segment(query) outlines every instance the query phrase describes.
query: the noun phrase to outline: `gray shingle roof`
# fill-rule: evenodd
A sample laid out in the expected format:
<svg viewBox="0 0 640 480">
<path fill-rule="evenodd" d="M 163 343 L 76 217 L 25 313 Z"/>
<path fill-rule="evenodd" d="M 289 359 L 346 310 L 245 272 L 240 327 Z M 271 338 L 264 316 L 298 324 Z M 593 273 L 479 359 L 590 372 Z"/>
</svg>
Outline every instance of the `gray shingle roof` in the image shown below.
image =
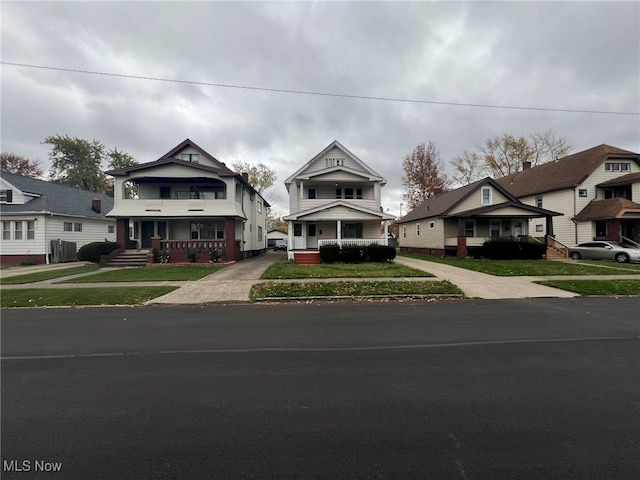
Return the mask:
<svg viewBox="0 0 640 480">
<path fill-rule="evenodd" d="M 41 180 L 6 172 L 0 172 L 2 178 L 21 191 L 40 196 L 24 204 L 2 204 L 0 208 L 3 214 L 30 212 L 43 212 L 64 215 L 68 215 L 100 219 L 105 219 L 107 214 L 113 207 L 113 198 L 105 194 L 81 190 L 47 181 Z M 97 213 L 91 208 L 94 197 L 101 201 L 101 213 Z"/>
</svg>

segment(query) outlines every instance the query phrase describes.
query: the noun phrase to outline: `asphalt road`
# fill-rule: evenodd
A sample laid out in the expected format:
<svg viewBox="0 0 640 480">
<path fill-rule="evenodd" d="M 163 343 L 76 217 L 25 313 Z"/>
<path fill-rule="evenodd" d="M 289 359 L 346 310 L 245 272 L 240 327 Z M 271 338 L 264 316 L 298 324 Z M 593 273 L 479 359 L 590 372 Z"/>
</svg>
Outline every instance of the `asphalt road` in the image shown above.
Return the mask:
<svg viewBox="0 0 640 480">
<path fill-rule="evenodd" d="M 636 479 L 640 474 L 640 328 L 640 299 L 579 298 L 490 301 L 411 302 L 225 306 L 8 310 L 2 311 L 2 478 L 127 479 L 300 479 Z"/>
</svg>

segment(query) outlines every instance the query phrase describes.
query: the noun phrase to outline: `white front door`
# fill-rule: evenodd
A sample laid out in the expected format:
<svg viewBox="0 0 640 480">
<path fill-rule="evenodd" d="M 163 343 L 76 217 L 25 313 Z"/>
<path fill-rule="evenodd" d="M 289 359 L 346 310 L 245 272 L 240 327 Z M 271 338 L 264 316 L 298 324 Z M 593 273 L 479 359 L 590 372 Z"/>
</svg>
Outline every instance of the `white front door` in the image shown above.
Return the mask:
<svg viewBox="0 0 640 480">
<path fill-rule="evenodd" d="M 314 248 L 312 249 L 318 248 L 317 227 L 316 223 L 307 223 L 307 243 L 306 247 L 309 249 Z"/>
<path fill-rule="evenodd" d="M 304 247 L 303 228 L 302 230 L 303 224 L 301 223 L 293 223 L 293 249 L 303 249 Z"/>
<path fill-rule="evenodd" d="M 524 230 L 523 226 L 524 222 L 521 220 L 513 220 L 512 225 L 512 236 L 517 237 L 518 237 L 524 234 Z"/>
</svg>

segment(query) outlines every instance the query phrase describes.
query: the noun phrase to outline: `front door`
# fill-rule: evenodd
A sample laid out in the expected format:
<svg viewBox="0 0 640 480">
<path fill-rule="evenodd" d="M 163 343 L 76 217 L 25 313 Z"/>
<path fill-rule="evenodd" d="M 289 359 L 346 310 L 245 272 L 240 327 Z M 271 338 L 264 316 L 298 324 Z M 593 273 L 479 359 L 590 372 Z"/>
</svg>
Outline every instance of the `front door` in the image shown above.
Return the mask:
<svg viewBox="0 0 640 480">
<path fill-rule="evenodd" d="M 293 249 L 303 249 L 304 247 L 303 242 L 302 227 L 302 223 L 294 223 L 293 226 Z"/>
<path fill-rule="evenodd" d="M 141 243 L 142 248 L 151 248 L 152 245 L 151 240 L 154 234 L 154 221 L 141 221 Z"/>
<path fill-rule="evenodd" d="M 513 220 L 512 227 L 512 236 L 517 237 L 522 236 L 524 231 L 523 226 L 523 221 L 521 220 Z"/>
<path fill-rule="evenodd" d="M 310 223 L 306 226 L 308 227 L 307 232 L 307 248 L 311 249 L 312 248 L 314 249 L 318 247 L 317 231 L 317 227 L 315 223 Z"/>
</svg>

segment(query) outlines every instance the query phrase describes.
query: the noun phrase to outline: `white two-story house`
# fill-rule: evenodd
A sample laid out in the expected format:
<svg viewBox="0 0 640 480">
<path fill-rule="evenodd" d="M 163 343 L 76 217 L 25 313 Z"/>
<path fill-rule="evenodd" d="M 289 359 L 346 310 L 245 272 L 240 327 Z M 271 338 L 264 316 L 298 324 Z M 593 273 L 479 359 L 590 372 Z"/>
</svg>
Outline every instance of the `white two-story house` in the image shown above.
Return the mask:
<svg viewBox="0 0 640 480">
<path fill-rule="evenodd" d="M 289 223 L 288 235 L 289 258 L 294 258 L 295 251 L 316 250 L 321 246 L 328 243 L 368 245 L 372 243 L 387 244 L 387 223 L 395 217 L 383 212 L 381 206 L 381 188 L 386 184 L 386 180 L 338 142 L 334 141 L 284 181 L 288 191 L 290 214 L 283 219 Z"/>
<path fill-rule="evenodd" d="M 603 144 L 536 167 L 525 164 L 522 171 L 496 180 L 500 185 L 526 204 L 563 213 L 563 215 L 553 218 L 553 232 L 549 232 L 548 225 L 536 218 L 529 219 L 529 230 L 536 236 L 553 233 L 560 249 L 564 250 L 574 244 L 596 240 L 629 241 L 640 243 L 640 154 Z"/>
<path fill-rule="evenodd" d="M 222 260 L 238 260 L 264 251 L 267 245 L 266 228 L 266 215 L 269 204 L 249 183 L 245 174 L 236 173 L 188 138 L 155 161 L 106 172 L 115 178 L 114 187 L 115 206 L 107 215 L 116 219 L 117 242 L 125 249 L 134 248 L 149 251 L 156 259 L 161 252 L 168 252 L 171 263 L 188 260 L 188 252 L 199 252 L 198 261 L 202 263 L 209 261 L 215 254 L 224 253 Z M 127 198 L 127 185 L 137 186 L 137 198 Z"/>
</svg>

